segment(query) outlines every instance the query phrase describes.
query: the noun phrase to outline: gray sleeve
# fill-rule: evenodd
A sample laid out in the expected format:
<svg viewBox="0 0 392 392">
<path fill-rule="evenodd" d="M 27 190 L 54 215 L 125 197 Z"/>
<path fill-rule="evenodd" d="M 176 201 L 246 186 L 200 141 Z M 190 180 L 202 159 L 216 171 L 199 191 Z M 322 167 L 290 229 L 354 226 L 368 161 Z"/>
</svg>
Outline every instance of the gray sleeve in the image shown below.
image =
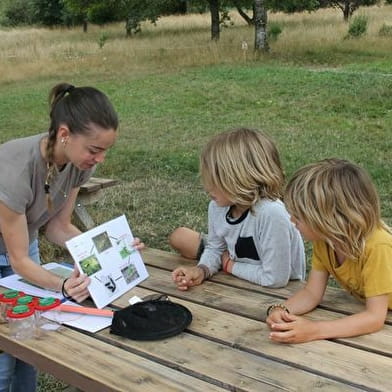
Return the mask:
<svg viewBox="0 0 392 392">
<path fill-rule="evenodd" d="M 30 180 L 26 176 L 24 171 L 15 173 L 15 169 L 14 171 L 15 175 L 10 176 L 8 175 L 9 171 L 5 169 L 0 176 L 0 200 L 9 208 L 19 214 L 24 214 L 26 210 L 27 206 L 33 198 L 32 191 L 30 187 L 29 188 Z"/>
<path fill-rule="evenodd" d="M 218 219 L 219 213 L 213 202 L 210 202 L 208 212 L 208 239 L 204 250 L 199 261 L 198 265 L 203 265 L 207 267 L 209 272 L 209 277 L 217 272 L 218 272 L 221 266 L 221 260 L 220 258 L 222 254 L 227 248 L 224 238 L 218 236 L 215 229 L 215 224 Z"/>
<path fill-rule="evenodd" d="M 235 262 L 233 267 L 232 274 L 238 277 L 263 286 L 278 288 L 286 286 L 290 278 L 291 272 L 292 257 L 291 252 L 291 235 L 292 225 L 285 210 L 281 210 L 273 207 L 265 210 L 260 218 L 256 220 L 255 235 L 255 244 L 260 260 L 259 264 L 252 264 L 244 262 Z"/>
<path fill-rule="evenodd" d="M 95 165 L 92 169 L 84 170 L 80 170 L 74 181 L 73 186 L 74 188 L 79 187 L 86 183 L 91 177 L 94 173 L 96 169 L 96 167 Z"/>
</svg>

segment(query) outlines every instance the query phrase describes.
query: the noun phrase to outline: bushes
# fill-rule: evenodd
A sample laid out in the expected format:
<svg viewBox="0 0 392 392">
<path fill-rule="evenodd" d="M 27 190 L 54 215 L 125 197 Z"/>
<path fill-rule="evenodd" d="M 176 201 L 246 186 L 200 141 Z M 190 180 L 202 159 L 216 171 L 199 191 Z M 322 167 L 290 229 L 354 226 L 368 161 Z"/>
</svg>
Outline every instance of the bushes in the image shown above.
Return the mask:
<svg viewBox="0 0 392 392">
<path fill-rule="evenodd" d="M 392 25 L 388 25 L 384 23 L 380 29 L 378 34 L 382 37 L 392 37 Z"/>
<path fill-rule="evenodd" d="M 354 17 L 352 21 L 349 26 L 347 38 L 358 38 L 366 34 L 368 25 L 368 19 L 367 17 L 363 15 L 359 15 L 359 16 Z"/>
<path fill-rule="evenodd" d="M 277 40 L 279 35 L 282 33 L 283 29 L 280 24 L 272 22 L 271 21 L 268 25 L 267 29 L 268 39 L 271 41 L 275 41 Z"/>
</svg>

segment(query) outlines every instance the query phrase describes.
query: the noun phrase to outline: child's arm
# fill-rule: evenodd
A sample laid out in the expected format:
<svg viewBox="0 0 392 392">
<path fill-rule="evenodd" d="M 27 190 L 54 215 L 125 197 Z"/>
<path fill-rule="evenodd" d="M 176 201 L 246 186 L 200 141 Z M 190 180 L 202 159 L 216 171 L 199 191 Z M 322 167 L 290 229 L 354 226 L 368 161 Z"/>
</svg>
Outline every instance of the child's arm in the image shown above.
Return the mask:
<svg viewBox="0 0 392 392">
<path fill-rule="evenodd" d="M 255 218 L 247 223 L 247 234 L 252 236 L 254 248 L 253 255 L 249 250 L 249 244 L 245 245 L 241 248 L 237 242 L 236 247 L 236 258 L 233 265 L 227 271 L 240 278 L 262 286 L 277 288 L 286 286 L 291 276 L 302 279 L 304 278 L 305 266 L 305 257 L 303 243 L 299 235 L 294 228 L 283 205 L 277 202 L 268 202 L 265 207 L 258 207 Z"/>
<path fill-rule="evenodd" d="M 388 294 L 368 298 L 366 302 L 366 309 L 362 312 L 335 320 L 327 321 L 310 321 L 305 318 L 296 316 L 296 314 L 302 314 L 311 310 L 320 303 L 327 283 L 328 273 L 324 271 L 312 270 L 309 277 L 309 280 L 305 287 L 290 298 L 283 304 L 289 311 L 290 313 L 285 312 L 282 308 L 274 308 L 268 317 L 267 322 L 271 329 L 270 338 L 274 341 L 288 343 L 297 343 L 315 340 L 333 338 L 357 336 L 377 331 L 383 327 L 388 309 Z"/>
<path fill-rule="evenodd" d="M 221 267 L 221 254 L 228 248 L 224 238 L 219 234 L 217 232 L 217 227 L 220 227 L 226 219 L 226 209 L 217 206 L 215 202 L 211 201 L 209 205 L 208 214 L 208 239 L 203 252 L 200 258 L 198 265 L 200 267 L 207 270 L 205 278 L 207 278 L 218 272 Z"/>
<path fill-rule="evenodd" d="M 327 271 L 316 270 L 312 269 L 310 272 L 308 280 L 305 286 L 282 304 L 282 307 L 271 307 L 266 322 L 270 326 L 275 323 L 284 322 L 283 317 L 284 307 L 288 309 L 291 314 L 300 315 L 308 312 L 314 309 L 322 300 L 328 282 L 329 274 Z"/>
<path fill-rule="evenodd" d="M 326 321 L 312 321 L 287 313 L 283 315 L 284 322 L 271 325 L 272 331 L 270 335 L 271 340 L 286 343 L 299 343 L 322 339 L 351 337 L 375 332 L 379 330 L 383 327 L 386 317 L 388 309 L 388 294 L 368 298 L 366 302 L 366 309 L 362 312 L 336 320 Z"/>
</svg>

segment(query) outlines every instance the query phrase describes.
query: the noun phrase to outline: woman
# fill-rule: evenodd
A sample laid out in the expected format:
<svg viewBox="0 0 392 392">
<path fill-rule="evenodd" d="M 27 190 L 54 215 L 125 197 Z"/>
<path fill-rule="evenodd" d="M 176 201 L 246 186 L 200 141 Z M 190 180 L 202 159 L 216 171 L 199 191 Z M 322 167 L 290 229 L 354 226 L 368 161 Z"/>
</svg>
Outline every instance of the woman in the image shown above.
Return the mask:
<svg viewBox="0 0 392 392">
<path fill-rule="evenodd" d="M 92 87 L 75 87 L 65 82 L 54 86 L 49 96 L 50 106 L 50 123 L 48 133 L 12 140 L 0 146 L 0 249 L 0 277 L 4 277 L 13 273 L 17 273 L 30 282 L 45 288 L 62 292 L 64 296 L 80 302 L 88 297 L 89 277 L 80 275 L 76 267 L 69 279 L 63 279 L 40 267 L 38 244 L 38 230 L 45 226 L 45 234 L 49 241 L 61 246 L 68 240 L 81 233 L 70 221 L 79 188 L 92 174 L 97 163 L 104 162 L 106 152 L 114 143 L 116 139 L 118 123 L 117 115 L 111 103 L 103 93 Z M 0 353 L 0 391 L 20 391 L 27 392 L 36 390 L 36 372 L 33 367 L 5 353 Z M 140 249 L 144 245 L 137 239 L 134 247 Z"/>
</svg>

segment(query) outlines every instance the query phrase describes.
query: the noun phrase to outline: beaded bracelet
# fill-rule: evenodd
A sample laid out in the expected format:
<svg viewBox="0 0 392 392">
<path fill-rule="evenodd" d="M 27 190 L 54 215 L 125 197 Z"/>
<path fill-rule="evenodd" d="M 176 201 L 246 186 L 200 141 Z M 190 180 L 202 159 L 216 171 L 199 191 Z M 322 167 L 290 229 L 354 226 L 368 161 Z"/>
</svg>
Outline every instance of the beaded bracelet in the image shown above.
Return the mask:
<svg viewBox="0 0 392 392">
<path fill-rule="evenodd" d="M 70 296 L 66 293 L 65 286 L 66 281 L 70 278 L 65 278 L 62 283 L 61 292 L 64 298 L 68 300 L 72 298 L 72 296 Z"/>
<path fill-rule="evenodd" d="M 288 312 L 286 313 L 290 313 L 290 312 L 287 307 L 283 304 L 273 304 L 268 307 L 266 312 L 267 316 L 268 317 L 273 310 L 278 308 L 283 310 L 284 311 Z"/>
</svg>

